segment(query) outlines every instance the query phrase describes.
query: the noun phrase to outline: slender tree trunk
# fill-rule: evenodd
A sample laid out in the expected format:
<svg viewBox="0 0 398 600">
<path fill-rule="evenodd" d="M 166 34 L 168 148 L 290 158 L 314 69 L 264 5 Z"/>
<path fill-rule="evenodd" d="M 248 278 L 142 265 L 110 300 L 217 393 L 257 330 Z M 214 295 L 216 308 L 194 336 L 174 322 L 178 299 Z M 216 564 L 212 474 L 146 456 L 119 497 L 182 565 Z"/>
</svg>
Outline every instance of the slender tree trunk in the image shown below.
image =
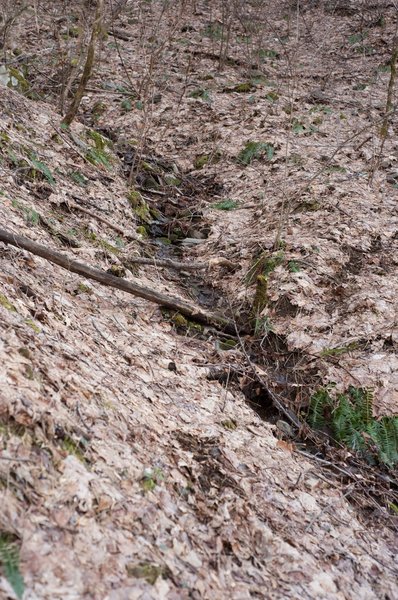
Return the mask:
<svg viewBox="0 0 398 600">
<path fill-rule="evenodd" d="M 78 110 L 88 82 L 90 78 L 92 71 L 95 55 L 95 50 L 97 39 L 100 33 L 104 14 L 104 0 L 97 0 L 97 4 L 95 18 L 92 29 L 90 41 L 88 47 L 86 60 L 82 76 L 74 97 L 68 110 L 62 122 L 62 124 L 69 127 L 76 116 Z"/>
</svg>

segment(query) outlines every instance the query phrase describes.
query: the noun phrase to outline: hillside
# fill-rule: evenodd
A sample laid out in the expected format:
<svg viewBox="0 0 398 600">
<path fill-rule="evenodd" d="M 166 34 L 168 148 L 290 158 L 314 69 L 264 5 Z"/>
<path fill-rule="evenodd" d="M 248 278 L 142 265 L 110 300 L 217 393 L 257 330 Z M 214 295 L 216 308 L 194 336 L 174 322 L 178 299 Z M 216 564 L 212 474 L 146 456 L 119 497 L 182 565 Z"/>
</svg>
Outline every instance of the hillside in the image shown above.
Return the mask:
<svg viewBox="0 0 398 600">
<path fill-rule="evenodd" d="M 334 401 L 349 390 L 366 390 L 373 425 L 398 414 L 397 304 L 398 278 L 398 162 L 396 96 L 390 65 L 396 41 L 396 7 L 389 3 L 323 1 L 298 3 L 178 1 L 107 2 L 95 63 L 76 117 L 68 128 L 61 121 L 80 80 L 94 17 L 94 2 L 14 2 L 3 0 L 1 26 L 4 60 L 0 72 L 0 230 L 19 235 L 74 260 L 193 308 L 193 317 L 71 272 L 11 243 L 0 246 L 0 597 L 30 600 L 271 599 L 396 599 L 397 595 L 397 465 L 376 449 L 369 433 L 360 432 L 370 457 L 332 439 L 331 420 L 317 433 L 305 422 L 314 392 L 325 390 Z"/>
</svg>

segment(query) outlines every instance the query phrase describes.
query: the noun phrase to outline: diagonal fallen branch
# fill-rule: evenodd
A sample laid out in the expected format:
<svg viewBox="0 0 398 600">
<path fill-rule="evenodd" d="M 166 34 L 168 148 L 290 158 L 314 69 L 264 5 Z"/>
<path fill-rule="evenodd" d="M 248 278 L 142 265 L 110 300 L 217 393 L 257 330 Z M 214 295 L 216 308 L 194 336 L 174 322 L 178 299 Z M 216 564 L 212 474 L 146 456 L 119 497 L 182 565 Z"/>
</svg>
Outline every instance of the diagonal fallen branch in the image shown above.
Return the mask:
<svg viewBox="0 0 398 600">
<path fill-rule="evenodd" d="M 102 270 L 91 267 L 70 258 L 64 254 L 50 249 L 29 239 L 0 228 L 0 241 L 28 251 L 81 276 L 97 281 L 104 285 L 119 289 L 133 295 L 153 302 L 163 307 L 177 311 L 191 319 L 223 330 L 233 334 L 237 331 L 234 322 L 216 313 L 210 313 L 190 303 L 178 298 L 166 295 L 155 290 L 130 282 L 125 279 L 111 275 Z"/>
<path fill-rule="evenodd" d="M 128 238 L 141 241 L 140 236 L 132 231 L 126 232 L 126 228 L 124 228 L 112 222 L 104 216 L 100 215 L 89 209 L 80 205 L 75 202 L 69 200 L 64 204 L 70 209 L 76 210 L 88 215 L 100 222 L 105 224 L 112 229 L 124 237 L 128 237 Z"/>
</svg>

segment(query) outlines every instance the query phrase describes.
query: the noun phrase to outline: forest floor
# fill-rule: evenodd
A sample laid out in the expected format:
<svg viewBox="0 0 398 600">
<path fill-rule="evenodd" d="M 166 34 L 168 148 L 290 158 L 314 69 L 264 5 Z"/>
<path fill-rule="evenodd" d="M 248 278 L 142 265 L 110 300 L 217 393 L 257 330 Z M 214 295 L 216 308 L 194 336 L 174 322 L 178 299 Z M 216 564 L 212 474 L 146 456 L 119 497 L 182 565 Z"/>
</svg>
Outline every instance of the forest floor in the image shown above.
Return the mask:
<svg viewBox="0 0 398 600">
<path fill-rule="evenodd" d="M 396 12 L 392 5 L 330 2 L 311 2 L 299 13 L 286 2 L 264 13 L 266 2 L 243 3 L 233 19 L 224 2 L 128 2 L 109 28 L 77 119 L 68 130 L 62 127 L 58 91 L 79 38 L 72 9 L 60 20 L 58 3 L 42 2 L 39 15 L 29 9 L 18 16 L 7 49 L 21 66 L 29 92 L 0 87 L 0 226 L 85 263 L 236 319 L 256 321 L 252 334 L 228 335 L 211 327 L 201 327 L 154 304 L 80 277 L 12 245 L 0 246 L 0 597 L 31 600 L 236 599 L 397 599 L 397 483 L 391 470 L 366 463 L 348 449 L 315 444 L 311 435 L 296 430 L 271 403 L 276 396 L 303 422 L 312 392 L 328 384 L 341 393 L 351 386 L 372 389 L 374 417 L 398 413 L 397 303 L 398 287 L 398 141 L 389 135 L 380 153 L 380 130 L 385 113 Z M 155 263 L 163 259 L 208 265 L 207 269 L 171 269 Z M 258 264 L 268 277 L 261 301 Z M 153 259 L 153 265 L 131 266 L 136 257 Z M 18 546 L 19 558 L 11 561 L 6 544 Z M 398 126 L 395 112 L 389 121 L 391 132 Z M 257 314 L 251 314 L 257 294 Z"/>
</svg>

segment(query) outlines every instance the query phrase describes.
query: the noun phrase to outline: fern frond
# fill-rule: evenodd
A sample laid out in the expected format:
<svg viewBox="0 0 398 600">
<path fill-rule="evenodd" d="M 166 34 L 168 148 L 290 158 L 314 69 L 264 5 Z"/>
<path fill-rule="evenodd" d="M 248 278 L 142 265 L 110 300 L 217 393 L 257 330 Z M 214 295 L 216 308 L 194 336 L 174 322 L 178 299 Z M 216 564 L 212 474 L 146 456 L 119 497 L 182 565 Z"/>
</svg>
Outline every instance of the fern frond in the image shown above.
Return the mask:
<svg viewBox="0 0 398 600">
<path fill-rule="evenodd" d="M 354 433 L 355 429 L 353 424 L 354 412 L 351 404 L 347 395 L 342 394 L 338 396 L 338 404 L 332 416 L 332 423 L 336 439 L 348 445 L 350 440 Z"/>
<path fill-rule="evenodd" d="M 351 448 L 356 452 L 365 452 L 367 445 L 364 438 L 363 433 L 359 431 L 354 428 L 349 436 L 346 441 L 346 445 Z"/>
<path fill-rule="evenodd" d="M 314 393 L 311 398 L 310 402 L 308 418 L 310 425 L 315 428 L 321 428 L 325 426 L 327 422 L 325 415 L 326 409 L 330 409 L 332 404 L 332 400 L 327 390 L 325 389 L 321 389 Z"/>
<path fill-rule="evenodd" d="M 350 386 L 346 394 L 340 394 L 334 402 L 326 389 L 319 390 L 311 397 L 308 418 L 310 425 L 316 428 L 321 428 L 330 423 L 336 439 L 355 451 L 361 453 L 369 462 L 374 463 L 377 458 L 385 464 L 391 467 L 398 463 L 398 416 L 387 417 L 377 420 L 373 417 L 373 403 L 374 395 L 372 390 Z"/>
<path fill-rule="evenodd" d="M 387 464 L 391 466 L 398 461 L 398 445 L 397 430 L 395 421 L 398 421 L 397 417 L 383 417 L 380 422 L 379 450 L 383 460 Z"/>
<path fill-rule="evenodd" d="M 2 568 L 5 576 L 18 598 L 22 598 L 25 588 L 24 581 L 19 569 L 19 550 L 11 535 L 7 533 L 0 533 L 0 565 Z"/>
<path fill-rule="evenodd" d="M 359 426 L 365 426 L 372 421 L 373 417 L 373 406 L 374 394 L 373 390 L 366 388 L 357 388 L 350 386 L 348 391 L 353 403 L 355 407 L 356 420 L 357 420 Z"/>
</svg>

